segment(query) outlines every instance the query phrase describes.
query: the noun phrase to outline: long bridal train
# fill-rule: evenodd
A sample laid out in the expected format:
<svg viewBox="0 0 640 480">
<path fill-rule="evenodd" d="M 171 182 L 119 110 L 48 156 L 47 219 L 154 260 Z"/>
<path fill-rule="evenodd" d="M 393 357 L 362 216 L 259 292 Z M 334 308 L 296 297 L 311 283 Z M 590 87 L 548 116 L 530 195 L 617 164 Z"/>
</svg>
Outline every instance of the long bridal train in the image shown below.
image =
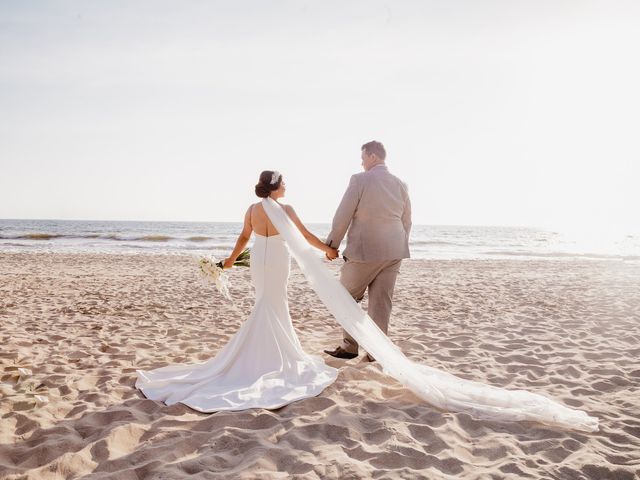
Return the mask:
<svg viewBox="0 0 640 480">
<path fill-rule="evenodd" d="M 262 201 L 264 209 L 271 221 L 288 244 L 290 250 L 312 287 L 335 318 L 356 341 L 381 364 L 385 373 L 391 375 L 425 401 L 443 410 L 468 413 L 477 418 L 501 421 L 535 421 L 550 425 L 585 431 L 598 431 L 598 420 L 583 411 L 566 407 L 541 395 L 521 390 L 508 390 L 462 379 L 440 370 L 413 362 L 404 355 L 377 326 L 352 298 L 340 283 L 325 266 L 294 225 L 280 205 L 269 197 Z"/>
</svg>

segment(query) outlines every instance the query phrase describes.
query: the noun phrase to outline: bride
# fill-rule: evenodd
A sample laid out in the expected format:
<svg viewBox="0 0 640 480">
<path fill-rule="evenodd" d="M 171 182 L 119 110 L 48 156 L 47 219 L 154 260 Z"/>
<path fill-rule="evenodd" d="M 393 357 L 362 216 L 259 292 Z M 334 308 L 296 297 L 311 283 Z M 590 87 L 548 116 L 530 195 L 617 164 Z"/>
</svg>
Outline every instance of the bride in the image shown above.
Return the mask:
<svg viewBox="0 0 640 480">
<path fill-rule="evenodd" d="M 304 352 L 292 327 L 287 305 L 286 290 L 291 253 L 316 293 L 341 326 L 382 366 L 384 372 L 393 377 L 431 405 L 444 410 L 468 413 L 477 418 L 501 421 L 535 421 L 555 426 L 585 431 L 598 430 L 598 420 L 585 412 L 567 407 L 542 395 L 522 390 L 508 390 L 460 378 L 440 370 L 413 362 L 383 333 L 321 261 L 313 247 L 323 250 L 331 258 L 337 257 L 338 252 L 324 244 L 304 227 L 291 207 L 282 205 L 278 201 L 286 192 L 282 176 L 277 172 L 266 171 L 261 174 L 255 193 L 264 200 L 248 208 L 244 228 L 232 254 L 224 263 L 228 268 L 246 245 L 253 230 L 257 235 L 251 254 L 251 274 L 257 300 L 249 317 L 230 341 L 215 357 L 201 364 L 168 366 L 150 371 L 139 371 L 136 385 L 149 398 L 171 404 L 181 402 L 199 411 L 238 410 L 257 407 L 276 408 L 299 399 L 317 395 L 337 378 L 337 370 L 326 365 L 321 358 Z"/>
<path fill-rule="evenodd" d="M 231 268 L 238 255 L 244 250 L 253 231 L 256 240 L 251 250 L 250 266 L 252 283 L 255 291 L 255 302 L 252 312 L 236 333 L 216 356 L 201 364 L 187 365 L 172 365 L 149 371 L 138 371 L 136 386 L 150 399 L 162 401 L 168 405 L 180 402 L 202 412 L 256 408 L 274 409 L 300 399 L 316 396 L 336 379 L 337 370 L 325 364 L 321 357 L 307 354 L 302 348 L 292 324 L 287 301 L 287 285 L 290 268 L 290 255 L 286 242 L 269 219 L 261 202 L 250 206 L 246 213 L 243 228 L 232 254 L 224 262 L 224 268 Z M 255 188 L 256 196 L 276 201 L 284 196 L 286 189 L 284 180 L 278 172 L 263 171 Z M 333 259 L 338 256 L 338 251 L 326 245 L 304 227 L 292 207 L 283 205 L 283 208 L 307 241 Z"/>
</svg>

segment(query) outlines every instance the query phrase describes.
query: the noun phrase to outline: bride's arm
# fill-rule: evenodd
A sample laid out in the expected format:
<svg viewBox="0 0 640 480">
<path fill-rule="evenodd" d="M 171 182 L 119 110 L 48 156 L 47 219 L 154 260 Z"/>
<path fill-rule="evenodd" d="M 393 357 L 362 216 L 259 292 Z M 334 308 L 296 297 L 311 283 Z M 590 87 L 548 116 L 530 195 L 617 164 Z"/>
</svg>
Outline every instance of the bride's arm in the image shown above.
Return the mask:
<svg viewBox="0 0 640 480">
<path fill-rule="evenodd" d="M 238 238 L 235 247 L 231 254 L 224 262 L 224 268 L 232 268 L 234 263 L 237 258 L 244 250 L 250 239 L 251 234 L 253 230 L 251 223 L 251 213 L 252 207 L 249 207 L 245 215 L 243 229 Z"/>
<path fill-rule="evenodd" d="M 338 254 L 338 250 L 327 245 L 312 233 L 308 231 L 297 215 L 293 208 L 289 205 L 285 205 L 284 208 L 288 215 L 307 241 L 313 246 L 325 252 L 330 259 L 337 258 Z"/>
</svg>

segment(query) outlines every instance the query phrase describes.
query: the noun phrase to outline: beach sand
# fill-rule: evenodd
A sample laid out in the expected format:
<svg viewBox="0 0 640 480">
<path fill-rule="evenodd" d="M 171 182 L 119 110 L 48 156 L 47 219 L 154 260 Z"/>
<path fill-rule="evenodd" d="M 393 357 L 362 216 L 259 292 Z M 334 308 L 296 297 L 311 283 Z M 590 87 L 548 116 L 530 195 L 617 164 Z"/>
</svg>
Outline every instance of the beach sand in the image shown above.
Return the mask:
<svg viewBox="0 0 640 480">
<path fill-rule="evenodd" d="M 599 417 L 601 431 L 589 434 L 560 430 L 532 423 L 502 423 L 473 420 L 469 415 L 444 412 L 426 404 L 381 371 L 380 364 L 326 358 L 327 363 L 341 369 L 337 381 L 318 396 L 277 409 L 201 414 L 180 404 L 169 407 L 144 398 L 134 387 L 136 369 L 150 369 L 171 363 L 204 361 L 214 355 L 232 336 L 253 306 L 248 268 L 231 271 L 235 304 L 229 304 L 199 277 L 195 260 L 187 256 L 148 255 L 1 253 L 0 258 L 0 479 L 108 478 L 129 479 L 154 478 L 299 479 L 445 479 L 476 478 L 639 479 L 640 461 L 640 265 L 625 262 L 485 260 L 405 260 L 397 285 L 389 336 L 409 357 L 469 379 L 540 393 Z M 308 352 L 317 354 L 340 343 L 341 331 L 294 265 L 289 292 L 291 314 L 301 342 Z M 339 262 L 330 265 L 337 274 Z"/>
</svg>

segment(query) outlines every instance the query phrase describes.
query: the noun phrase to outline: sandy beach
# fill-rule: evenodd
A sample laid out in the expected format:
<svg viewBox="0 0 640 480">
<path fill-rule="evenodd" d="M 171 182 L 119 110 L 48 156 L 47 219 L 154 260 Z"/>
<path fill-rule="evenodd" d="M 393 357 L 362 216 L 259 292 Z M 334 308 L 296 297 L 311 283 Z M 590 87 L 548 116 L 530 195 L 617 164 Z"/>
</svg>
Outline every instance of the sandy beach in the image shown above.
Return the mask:
<svg viewBox="0 0 640 480">
<path fill-rule="evenodd" d="M 362 362 L 362 357 L 345 362 L 325 355 L 327 363 L 341 369 L 337 381 L 320 395 L 278 409 L 201 414 L 179 404 L 170 407 L 144 398 L 134 387 L 136 369 L 151 369 L 172 363 L 199 362 L 210 358 L 227 342 L 250 311 L 253 303 L 248 268 L 231 271 L 233 304 L 227 302 L 199 277 L 196 261 L 188 256 L 155 255 L 0 253 L 0 479 L 139 479 L 143 478 L 326 479 L 487 479 L 638 479 L 640 468 L 640 264 L 619 261 L 405 260 L 397 285 L 389 336 L 410 358 L 470 379 L 543 394 L 600 418 L 600 431 L 588 434 L 561 430 L 530 423 L 500 423 L 474 420 L 470 415 L 443 412 L 423 402 L 383 372 L 379 364 Z M 291 315 L 305 350 L 321 355 L 322 349 L 338 345 L 341 331 L 294 265 L 289 291 Z M 330 265 L 337 275 L 340 263 Z"/>
</svg>

